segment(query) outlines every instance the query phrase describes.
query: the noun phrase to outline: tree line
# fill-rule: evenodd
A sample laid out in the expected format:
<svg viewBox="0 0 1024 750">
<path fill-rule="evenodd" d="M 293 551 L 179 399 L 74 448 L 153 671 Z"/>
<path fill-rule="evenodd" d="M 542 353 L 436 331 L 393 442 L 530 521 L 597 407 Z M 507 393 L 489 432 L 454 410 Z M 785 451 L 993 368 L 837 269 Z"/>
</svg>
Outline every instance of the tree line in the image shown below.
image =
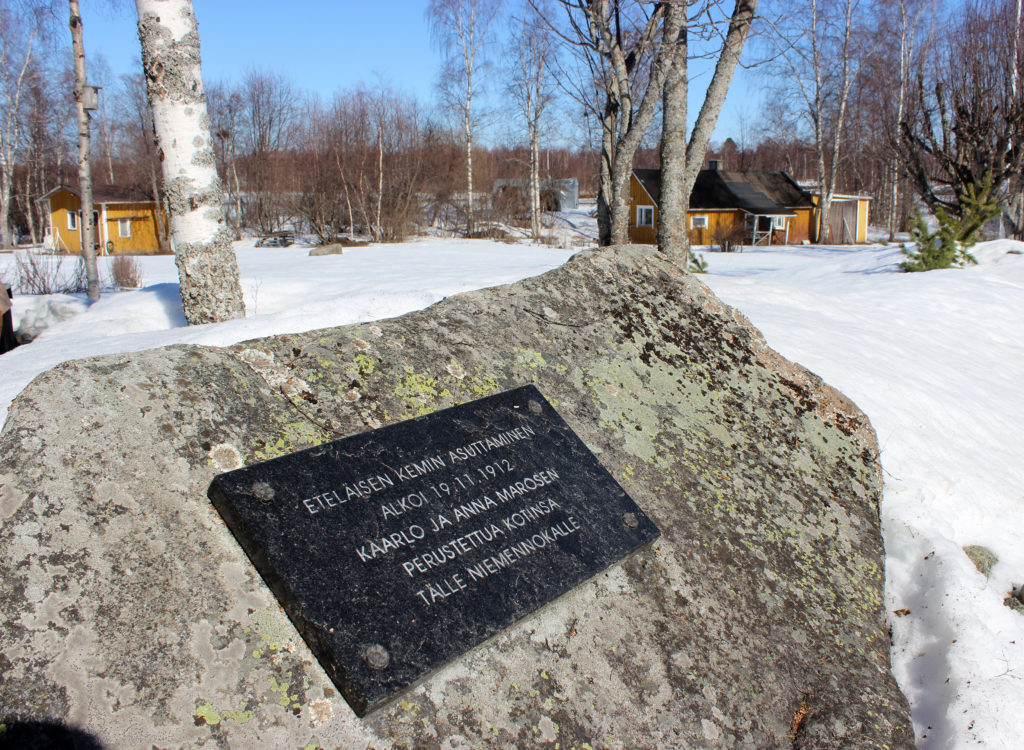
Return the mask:
<svg viewBox="0 0 1024 750">
<path fill-rule="evenodd" d="M 541 177 L 576 177 L 583 193 L 597 196 L 603 243 L 623 240 L 628 223 L 623 198 L 632 166 L 674 164 L 671 142 L 658 133 L 686 131 L 686 102 L 673 92 L 697 59 L 728 60 L 722 53 L 730 22 L 749 13 L 753 38 L 743 59 L 769 91 L 753 123 L 747 117 L 725 142 L 710 144 L 711 155 L 729 168 L 783 169 L 818 188 L 825 227 L 831 196 L 841 191 L 871 195 L 874 216 L 893 233 L 905 229 L 916 204 L 959 217 L 975 202 L 1004 204 L 1008 220 L 1019 215 L 1020 95 L 1020 0 L 973 0 L 947 8 L 936 0 L 808 0 L 756 3 L 618 0 L 430 0 L 424 21 L 446 56 L 438 77 L 438 105 L 430 107 L 390 85 L 361 86 L 328 99 L 301 90 L 272 70 L 249 70 L 237 81 L 212 82 L 206 87 L 219 167 L 233 229 L 267 233 L 296 221 L 325 241 L 342 233 L 381 241 L 402 238 L 428 221 L 475 232 L 476 205 L 498 179 L 529 179 L 531 230 L 537 236 Z M 34 200 L 53 185 L 74 180 L 74 113 L 69 96 L 73 79 L 70 49 L 52 39 L 62 31 L 53 8 L 4 0 L 0 2 L 0 59 L 4 93 L 0 118 L 0 241 L 41 240 L 44 218 Z M 113 80 L 103 59 L 90 61 L 102 86 L 101 109 L 94 117 L 93 158 L 97 182 L 161 190 L 142 73 Z M 680 141 L 693 158 L 702 150 L 684 134 Z M 516 125 L 500 134 L 492 123 L 498 116 Z M 991 141 L 998 130 L 1006 142 Z"/>
</svg>

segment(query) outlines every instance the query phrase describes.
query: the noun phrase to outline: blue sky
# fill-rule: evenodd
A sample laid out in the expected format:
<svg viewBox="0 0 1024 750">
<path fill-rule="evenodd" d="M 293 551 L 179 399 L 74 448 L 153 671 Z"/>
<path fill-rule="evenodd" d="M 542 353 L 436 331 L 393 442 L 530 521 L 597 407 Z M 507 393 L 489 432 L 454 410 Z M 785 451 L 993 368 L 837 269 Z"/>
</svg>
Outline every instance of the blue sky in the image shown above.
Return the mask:
<svg viewBox="0 0 1024 750">
<path fill-rule="evenodd" d="M 201 37 L 204 81 L 238 82 L 251 68 L 278 71 L 300 90 L 315 91 L 328 100 L 336 92 L 364 83 L 371 85 L 380 80 L 419 99 L 424 105 L 432 105 L 441 56 L 433 42 L 424 16 L 425 0 L 193 0 Z M 134 3 L 122 0 L 111 5 L 104 3 L 82 3 L 86 56 L 102 54 L 115 76 L 138 70 L 139 45 L 136 32 Z M 750 82 L 755 76 L 739 71 L 713 140 L 721 140 L 730 135 L 739 140 L 739 118 L 746 118 L 748 131 L 757 117 L 761 98 Z M 500 124 L 491 127 L 490 142 L 504 142 Z M 706 85 L 709 76 L 697 76 L 691 87 Z M 691 120 L 700 102 L 691 96 Z"/>
</svg>

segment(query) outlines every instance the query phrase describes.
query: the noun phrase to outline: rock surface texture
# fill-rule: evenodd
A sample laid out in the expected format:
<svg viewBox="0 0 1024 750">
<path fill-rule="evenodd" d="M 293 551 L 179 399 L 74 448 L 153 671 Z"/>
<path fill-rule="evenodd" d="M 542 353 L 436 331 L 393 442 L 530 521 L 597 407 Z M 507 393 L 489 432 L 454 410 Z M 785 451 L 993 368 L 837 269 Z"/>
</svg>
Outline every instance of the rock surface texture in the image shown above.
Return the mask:
<svg viewBox="0 0 1024 750">
<path fill-rule="evenodd" d="M 52 722 L 92 735 L 103 747 L 428 748 L 512 747 L 609 748 L 910 748 L 914 742 L 906 703 L 890 673 L 878 512 L 881 485 L 874 432 L 855 405 L 807 371 L 778 357 L 746 320 L 652 248 L 625 247 L 580 253 L 560 269 L 514 285 L 461 295 L 398 319 L 254 341 L 226 349 L 181 347 L 67 363 L 37 378 L 14 403 L 0 438 L 0 709 L 5 722 Z M 662 538 L 436 672 L 403 697 L 359 720 L 338 695 L 205 496 L 215 473 L 525 384 L 534 383 L 663 532 Z M 325 569 L 324 586 L 345 586 Z"/>
</svg>

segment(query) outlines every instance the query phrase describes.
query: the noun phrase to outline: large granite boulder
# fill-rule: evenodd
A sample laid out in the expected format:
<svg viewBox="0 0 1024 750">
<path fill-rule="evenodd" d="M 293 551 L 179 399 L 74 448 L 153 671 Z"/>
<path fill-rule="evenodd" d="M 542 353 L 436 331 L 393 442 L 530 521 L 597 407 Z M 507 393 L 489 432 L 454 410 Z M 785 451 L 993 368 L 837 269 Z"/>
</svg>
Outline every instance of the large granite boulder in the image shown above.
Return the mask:
<svg viewBox="0 0 1024 750">
<path fill-rule="evenodd" d="M 854 404 L 812 374 L 776 355 L 750 324 L 667 258 L 644 246 L 582 252 L 560 269 L 513 285 L 460 295 L 398 319 L 254 341 L 227 349 L 179 347 L 67 363 L 37 378 L 14 403 L 0 439 L 0 708 L 11 739 L 30 721 L 64 726 L 107 747 L 425 748 L 912 747 L 908 708 L 890 673 L 878 512 L 880 477 L 874 431 Z M 340 697 L 205 496 L 215 473 L 525 384 L 534 383 L 663 532 L 660 539 L 444 667 L 394 702 L 359 720 Z M 324 569 L 324 586 L 346 585 Z"/>
</svg>

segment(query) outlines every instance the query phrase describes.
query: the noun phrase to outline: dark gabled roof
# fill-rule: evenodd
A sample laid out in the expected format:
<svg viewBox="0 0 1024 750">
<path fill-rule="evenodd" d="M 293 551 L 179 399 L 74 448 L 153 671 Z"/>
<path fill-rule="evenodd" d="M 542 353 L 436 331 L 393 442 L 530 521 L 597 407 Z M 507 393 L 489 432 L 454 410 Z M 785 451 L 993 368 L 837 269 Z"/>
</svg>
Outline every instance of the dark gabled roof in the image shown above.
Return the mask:
<svg viewBox="0 0 1024 750">
<path fill-rule="evenodd" d="M 809 208 L 813 205 L 810 196 L 804 191 L 784 172 L 720 170 L 701 170 L 698 174 L 690 199 L 690 209 L 740 209 L 752 214 L 767 215 L 786 215 L 796 208 Z M 660 170 L 648 169 L 635 169 L 634 173 L 643 187 L 656 202 L 660 202 Z"/>
<path fill-rule="evenodd" d="M 152 189 L 137 185 L 109 185 L 105 186 L 93 186 L 93 200 L 94 204 L 109 203 L 153 202 Z M 42 201 L 60 190 L 65 189 L 77 196 L 81 194 L 79 188 L 75 186 L 59 184 L 36 200 Z"/>
<path fill-rule="evenodd" d="M 660 195 L 661 175 L 660 170 L 656 169 L 637 168 L 632 171 L 656 205 L 660 205 Z"/>
</svg>

